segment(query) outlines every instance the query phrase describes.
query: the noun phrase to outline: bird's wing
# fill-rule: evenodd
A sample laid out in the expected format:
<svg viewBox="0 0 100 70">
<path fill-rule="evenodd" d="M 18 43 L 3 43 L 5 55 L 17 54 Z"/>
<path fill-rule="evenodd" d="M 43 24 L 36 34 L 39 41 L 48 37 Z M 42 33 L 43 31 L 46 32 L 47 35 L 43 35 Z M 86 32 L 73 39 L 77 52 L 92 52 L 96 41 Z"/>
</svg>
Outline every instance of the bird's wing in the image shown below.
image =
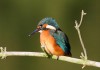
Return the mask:
<svg viewBox="0 0 100 70">
<path fill-rule="evenodd" d="M 70 46 L 68 39 L 68 38 L 65 33 L 59 30 L 57 31 L 51 31 L 50 34 L 56 39 L 56 43 L 60 46 L 65 53 L 69 53 L 71 49 Z"/>
</svg>

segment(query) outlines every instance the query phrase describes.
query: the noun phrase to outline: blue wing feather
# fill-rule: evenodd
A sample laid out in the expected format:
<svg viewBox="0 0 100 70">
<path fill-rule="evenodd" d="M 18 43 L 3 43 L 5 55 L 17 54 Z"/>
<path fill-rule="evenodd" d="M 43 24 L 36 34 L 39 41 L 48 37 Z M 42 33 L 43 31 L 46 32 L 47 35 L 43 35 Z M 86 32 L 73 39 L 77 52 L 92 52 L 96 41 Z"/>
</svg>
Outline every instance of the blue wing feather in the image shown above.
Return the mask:
<svg viewBox="0 0 100 70">
<path fill-rule="evenodd" d="M 56 42 L 62 49 L 65 53 L 70 53 L 70 49 L 71 50 L 68 38 L 65 33 L 60 30 L 54 31 L 55 30 L 51 30 L 50 33 L 56 40 Z"/>
</svg>

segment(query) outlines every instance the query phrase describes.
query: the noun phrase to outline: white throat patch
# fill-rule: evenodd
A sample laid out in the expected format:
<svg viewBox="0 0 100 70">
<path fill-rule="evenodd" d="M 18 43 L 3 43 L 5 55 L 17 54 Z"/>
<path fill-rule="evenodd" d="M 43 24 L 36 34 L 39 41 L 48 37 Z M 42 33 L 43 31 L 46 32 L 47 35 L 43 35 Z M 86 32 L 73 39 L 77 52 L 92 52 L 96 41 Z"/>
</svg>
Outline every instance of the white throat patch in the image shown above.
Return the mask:
<svg viewBox="0 0 100 70">
<path fill-rule="evenodd" d="M 42 33 L 42 30 L 38 31 L 38 32 Z"/>
<path fill-rule="evenodd" d="M 45 27 L 51 29 L 56 30 L 56 28 L 54 26 L 48 25 Z"/>
</svg>

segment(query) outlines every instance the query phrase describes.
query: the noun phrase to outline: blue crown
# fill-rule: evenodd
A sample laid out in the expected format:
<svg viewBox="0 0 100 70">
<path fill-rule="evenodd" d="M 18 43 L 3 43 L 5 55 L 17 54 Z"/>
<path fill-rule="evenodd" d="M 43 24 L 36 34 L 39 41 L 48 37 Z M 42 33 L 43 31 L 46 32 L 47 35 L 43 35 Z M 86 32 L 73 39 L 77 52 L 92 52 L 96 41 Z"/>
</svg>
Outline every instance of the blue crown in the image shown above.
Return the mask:
<svg viewBox="0 0 100 70">
<path fill-rule="evenodd" d="M 38 25 L 41 25 L 46 24 L 51 25 L 58 29 L 59 27 L 57 23 L 54 18 L 53 18 L 47 17 L 49 18 L 45 18 L 40 21 Z"/>
</svg>

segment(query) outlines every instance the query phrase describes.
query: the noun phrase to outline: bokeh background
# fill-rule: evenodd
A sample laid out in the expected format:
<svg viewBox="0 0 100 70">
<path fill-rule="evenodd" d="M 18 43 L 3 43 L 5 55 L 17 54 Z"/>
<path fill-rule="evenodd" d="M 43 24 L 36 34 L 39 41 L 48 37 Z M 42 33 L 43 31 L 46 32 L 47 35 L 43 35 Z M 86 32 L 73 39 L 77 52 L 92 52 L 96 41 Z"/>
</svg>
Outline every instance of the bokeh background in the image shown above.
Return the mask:
<svg viewBox="0 0 100 70">
<path fill-rule="evenodd" d="M 46 17 L 51 17 L 55 18 L 62 30 L 68 35 L 72 49 L 72 51 L 73 57 L 78 58 L 79 58 L 80 54 L 82 51 L 81 45 L 78 37 L 77 32 L 74 27 L 75 25 L 74 21 L 77 20 L 79 21 L 80 19 L 81 10 L 83 9 L 87 14 L 88 15 L 84 16 L 83 22 L 81 28 L 82 37 L 85 44 L 86 50 L 87 48 L 88 58 L 91 60 L 100 61 L 100 19 L 100 1 L 98 0 L 0 0 L 0 47 L 7 47 L 7 50 L 10 51 L 27 51 L 40 52 L 42 51 L 40 47 L 39 38 L 39 33 L 38 33 L 31 37 L 28 37 L 29 34 L 35 29 L 37 25 L 40 20 Z M 82 65 L 75 64 L 67 62 L 59 61 L 45 58 L 31 57 L 19 57 L 15 56 L 17 57 L 7 57 L 6 59 L 0 60 L 0 70 L 81 70 Z M 87 67 L 83 70 L 100 70 L 99 68 L 91 67 Z"/>
</svg>

